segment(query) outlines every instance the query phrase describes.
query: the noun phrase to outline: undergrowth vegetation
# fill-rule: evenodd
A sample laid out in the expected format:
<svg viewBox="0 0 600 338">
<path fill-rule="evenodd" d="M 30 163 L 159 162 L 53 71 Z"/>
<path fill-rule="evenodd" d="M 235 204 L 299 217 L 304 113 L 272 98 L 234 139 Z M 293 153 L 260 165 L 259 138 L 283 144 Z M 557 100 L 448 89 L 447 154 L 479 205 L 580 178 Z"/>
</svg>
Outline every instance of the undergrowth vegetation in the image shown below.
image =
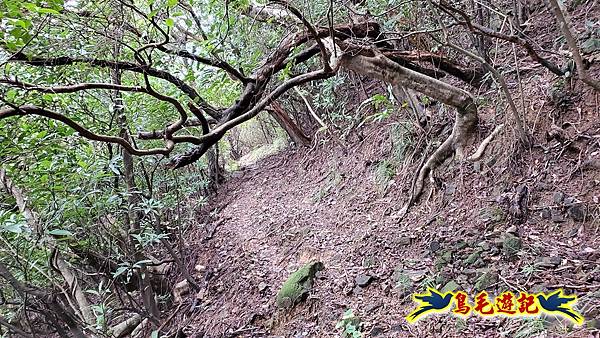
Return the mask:
<svg viewBox="0 0 600 338">
<path fill-rule="evenodd" d="M 226 205 L 205 209 L 230 173 L 253 167 L 263 159 L 292 147 L 308 153 L 329 147 L 340 151 L 316 164 L 323 167 L 316 192 L 307 194 L 310 203 L 332 205 L 335 197 L 352 183 L 341 163 L 363 143 L 377 149 L 375 159 L 356 159 L 382 200 L 394 188 L 407 193 L 392 216 L 399 223 L 428 187 L 439 189 L 441 179 L 433 176 L 454 163 L 486 169 L 498 159 L 484 157 L 501 132 L 505 170 L 515 170 L 522 154 L 543 148 L 546 153 L 562 146 L 559 156 L 579 150 L 579 161 L 568 177 L 598 166 L 597 162 L 581 162 L 587 153 L 597 156 L 596 144 L 578 148 L 577 141 L 598 139 L 591 127 L 569 136 L 565 129 L 589 123 L 573 105 L 579 79 L 589 92 L 599 87 L 592 65 L 599 60 L 600 26 L 594 18 L 582 15 L 573 23 L 564 14 L 594 8 L 591 1 L 568 1 L 564 4 L 515 1 L 345 1 L 230 1 L 184 0 L 122 1 L 0 0 L 0 306 L 0 336 L 123 337 L 127 336 L 182 337 L 182 328 L 170 322 L 178 313 L 198 313 L 200 297 L 219 269 L 196 271 L 190 257 L 215 235 L 218 215 Z M 336 326 L 342 337 L 363 337 L 361 320 L 349 309 Z M 551 14 L 543 42 L 529 30 L 531 16 L 543 10 Z M 509 220 L 499 206 L 482 212 L 481 218 L 493 225 Z M 544 330 L 539 321 L 531 320 L 514 334 L 519 337 L 532 336 Z M 452 260 L 452 252 L 446 251 L 435 258 L 436 273 Z M 574 208 L 580 201 L 573 200 L 561 210 L 578 217 L 589 209 Z M 519 268 L 529 279 L 541 272 L 534 263 Z M 549 148 L 542 144 L 538 127 L 550 125 L 543 137 L 559 143 Z M 411 282 L 409 275 L 400 275 L 395 287 L 406 292 Z M 178 284 L 186 286 L 190 305 L 174 295 Z M 530 98 L 524 87 L 545 92 L 544 101 Z M 429 274 L 418 282 L 421 288 L 441 283 Z M 578 111 L 579 120 L 558 122 L 568 111 Z M 427 224 L 442 227 L 445 223 L 435 216 Z M 514 256 L 522 244 L 505 247 Z M 456 185 L 447 184 L 447 196 L 456 192 Z M 550 75 L 555 82 L 542 84 Z"/>
</svg>

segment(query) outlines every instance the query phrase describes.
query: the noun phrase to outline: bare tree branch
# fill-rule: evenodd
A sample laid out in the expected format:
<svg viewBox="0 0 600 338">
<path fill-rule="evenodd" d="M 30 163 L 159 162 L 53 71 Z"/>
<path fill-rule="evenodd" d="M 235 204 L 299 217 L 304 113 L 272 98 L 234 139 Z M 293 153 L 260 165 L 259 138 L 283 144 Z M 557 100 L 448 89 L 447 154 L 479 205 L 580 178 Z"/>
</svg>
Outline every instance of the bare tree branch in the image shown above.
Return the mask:
<svg viewBox="0 0 600 338">
<path fill-rule="evenodd" d="M 271 0 L 270 3 L 279 4 L 283 6 L 301 21 L 316 42 L 319 47 L 324 70 L 327 72 L 331 71 L 331 67 L 329 64 L 329 60 L 327 51 L 317 31 L 309 21 L 302 15 L 300 11 L 291 5 L 287 2 L 282 0 Z"/>
<path fill-rule="evenodd" d="M 166 71 L 157 69 L 146 65 L 142 65 L 130 62 L 122 61 L 115 61 L 91 58 L 76 58 L 67 56 L 50 58 L 45 58 L 34 56 L 29 56 L 23 53 L 17 53 L 11 57 L 8 61 L 13 62 L 22 62 L 33 66 L 44 67 L 52 67 L 70 65 L 81 63 L 87 64 L 94 67 L 99 67 L 110 68 L 144 74 L 165 80 L 171 83 L 187 95 L 193 100 L 197 102 L 206 113 L 217 120 L 220 116 L 217 109 L 209 105 L 198 93 L 195 89 L 187 84 L 182 80 L 178 78 Z"/>
<path fill-rule="evenodd" d="M 85 83 L 70 85 L 48 87 L 38 86 L 34 84 L 27 83 L 14 79 L 3 78 L 5 79 L 0 79 L 0 83 L 5 83 L 18 88 L 29 90 L 33 90 L 45 93 L 51 93 L 55 94 L 62 93 L 71 93 L 84 90 L 99 89 L 115 90 L 131 92 L 139 92 L 148 94 L 160 100 L 172 104 L 180 114 L 180 119 L 167 126 L 163 134 L 164 139 L 173 139 L 173 134 L 184 127 L 188 118 L 187 113 L 181 103 L 175 99 L 157 92 L 147 83 L 147 87 L 131 86 L 126 86 L 118 84 L 106 83 Z M 203 115 L 197 107 L 190 103 L 189 105 L 193 110 L 194 114 L 202 121 L 206 121 Z M 208 122 L 203 129 L 204 133 L 208 133 Z M 180 138 L 176 138 L 179 140 L 175 143 L 185 142 Z"/>
<path fill-rule="evenodd" d="M 17 79 L 0 78 L 0 82 L 18 88 L 37 91 L 44 93 L 50 93 L 54 94 L 63 93 L 71 93 L 80 91 L 96 89 L 117 90 L 132 92 L 143 92 L 145 93 L 149 92 L 143 87 L 131 86 L 127 86 L 108 83 L 82 83 L 78 84 L 47 87 L 41 86 L 34 84 L 23 82 Z"/>
<path fill-rule="evenodd" d="M 17 108 L 9 108 L 0 110 L 0 119 L 2 119 L 14 116 L 20 116 L 35 115 L 44 117 L 59 121 L 64 123 L 78 132 L 83 137 L 95 141 L 119 144 L 132 154 L 140 156 L 161 154 L 166 156 L 171 152 L 174 146 L 174 142 L 167 139 L 167 144 L 166 148 L 145 149 L 137 149 L 124 139 L 119 137 L 97 134 L 84 127 L 78 123 L 64 115 L 39 107 L 32 105 L 25 105 Z"/>
<path fill-rule="evenodd" d="M 158 49 L 168 54 L 175 55 L 192 60 L 210 66 L 222 69 L 226 72 L 233 78 L 239 80 L 242 84 L 246 84 L 247 82 L 251 81 L 251 79 L 243 75 L 240 71 L 236 69 L 228 63 L 222 60 L 215 60 L 203 57 L 185 50 L 171 50 L 164 46 L 159 46 Z"/>
<path fill-rule="evenodd" d="M 509 35 L 495 31 L 487 27 L 482 26 L 476 23 L 472 22 L 470 17 L 464 12 L 456 8 L 449 5 L 445 2 L 440 1 L 439 3 L 433 3 L 440 9 L 454 18 L 459 24 L 467 26 L 472 33 L 483 35 L 490 36 L 514 43 L 520 45 L 525 48 L 526 51 L 531 58 L 545 67 L 558 76 L 564 75 L 564 71 L 550 61 L 540 56 L 534 48 L 530 41 L 518 35 Z M 464 21 L 459 20 L 453 13 L 456 13 L 462 17 Z"/>
<path fill-rule="evenodd" d="M 560 28 L 565 38 L 573 56 L 576 66 L 579 77 L 582 81 L 592 87 L 597 91 L 600 91 L 600 82 L 596 80 L 591 79 L 585 69 L 585 66 L 578 47 L 577 42 L 573 36 L 560 6 L 556 0 L 549 0 L 550 3 L 555 15 Z"/>
</svg>

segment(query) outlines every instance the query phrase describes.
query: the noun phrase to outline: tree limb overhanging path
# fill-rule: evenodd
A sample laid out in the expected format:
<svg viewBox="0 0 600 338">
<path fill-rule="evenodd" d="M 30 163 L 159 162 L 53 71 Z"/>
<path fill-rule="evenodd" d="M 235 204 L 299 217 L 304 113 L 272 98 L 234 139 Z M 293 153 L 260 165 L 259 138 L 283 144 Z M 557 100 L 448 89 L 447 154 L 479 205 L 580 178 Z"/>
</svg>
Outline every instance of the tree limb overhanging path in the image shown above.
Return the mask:
<svg viewBox="0 0 600 338">
<path fill-rule="evenodd" d="M 351 70 L 361 75 L 383 81 L 396 89 L 408 88 L 429 96 L 456 109 L 455 121 L 450 136 L 430 155 L 416 174 L 416 181 L 404 211 L 420 196 L 426 176 L 453 154 L 464 157 L 464 149 L 477 124 L 477 109 L 472 95 L 464 90 L 441 80 L 447 74 L 471 86 L 476 86 L 482 81 L 483 73 L 469 69 L 439 54 L 397 51 L 388 44 L 378 22 L 366 15 L 350 23 L 316 27 L 296 8 L 285 1 L 270 1 L 267 5 L 249 4 L 244 13 L 254 19 L 285 27 L 288 33 L 280 41 L 276 49 L 270 51 L 250 75 L 245 75 L 243 70 L 222 59 L 213 48 L 208 56 L 195 53 L 181 47 L 181 38 L 171 24 L 164 26 L 153 13 L 145 13 L 148 9 L 124 2 L 123 7 L 131 10 L 131 17 L 146 26 L 149 31 L 145 33 L 132 24 L 124 28 L 135 40 L 117 42 L 130 52 L 130 60 L 105 59 L 101 55 L 84 57 L 56 51 L 48 53 L 25 46 L 13 52 L 8 46 L 3 46 L 9 56 L 6 63 L 52 70 L 76 67 L 92 70 L 119 70 L 133 75 L 133 85 L 119 85 L 107 82 L 79 82 L 62 85 L 46 85 L 25 82 L 9 74 L 0 79 L 1 84 L 29 93 L 64 94 L 108 90 L 137 93 L 166 104 L 178 114 L 178 119 L 170 122 L 161 130 L 138 130 L 137 139 L 144 141 L 162 141 L 163 147 L 144 148 L 127 139 L 97 132 L 98 127 L 86 125 L 72 117 L 74 106 L 57 110 L 39 103 L 17 102 L 6 97 L 2 98 L 6 108 L 0 110 L 0 119 L 24 116 L 38 116 L 62 122 L 77 131 L 79 136 L 95 141 L 117 144 L 133 155 L 162 155 L 170 157 L 169 167 L 180 168 L 196 162 L 232 128 L 256 116 L 292 88 L 331 77 L 342 70 Z M 222 72 L 238 83 L 240 90 L 239 97 L 229 107 L 215 107 L 203 98 L 197 84 L 182 78 L 156 60 L 167 56 L 176 58 L 181 62 L 191 62 Z M 540 56 L 528 38 L 517 35 L 507 35 L 476 24 L 461 10 L 444 3 L 434 4 L 455 21 L 455 25 L 466 27 L 475 34 L 492 37 L 521 45 L 532 59 L 557 74 L 563 73 L 555 64 Z M 166 84 L 174 86 L 183 96 L 163 93 L 155 87 Z M 201 24 L 192 9 L 182 5 L 193 17 L 201 36 L 200 41 L 206 40 Z M 320 67 L 311 69 L 308 65 L 318 54 Z M 414 61 L 430 62 L 433 68 L 424 67 Z M 174 152 L 180 145 L 186 145 L 183 151 Z M 200 135 L 195 131 L 197 126 L 201 126 Z M 184 35 L 195 35 L 186 31 Z"/>
</svg>

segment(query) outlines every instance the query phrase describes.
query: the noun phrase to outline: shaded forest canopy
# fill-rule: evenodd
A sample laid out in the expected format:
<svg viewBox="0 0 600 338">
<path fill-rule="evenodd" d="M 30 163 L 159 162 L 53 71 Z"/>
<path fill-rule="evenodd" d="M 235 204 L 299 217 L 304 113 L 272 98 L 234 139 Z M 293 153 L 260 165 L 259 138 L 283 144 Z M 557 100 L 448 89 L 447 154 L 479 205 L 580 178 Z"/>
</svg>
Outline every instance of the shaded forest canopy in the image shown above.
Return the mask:
<svg viewBox="0 0 600 338">
<path fill-rule="evenodd" d="M 287 148 L 280 164 L 293 168 L 307 158 L 306 175 L 318 175 L 307 167 L 324 168 L 329 159 L 337 159 L 334 168 L 346 166 L 348 177 L 332 170 L 319 180 L 325 185 L 311 201 L 320 205 L 347 180 L 364 181 L 364 170 L 374 171 L 374 189 L 363 193 L 377 200 L 398 196 L 383 213 L 397 224 L 420 216 L 430 225 L 437 217 L 424 213 L 432 198 L 454 194 L 456 177 L 446 175 L 444 183 L 436 174 L 497 165 L 505 169 L 491 173 L 506 180 L 549 169 L 539 157 L 556 153 L 555 164 L 567 157 L 572 168 L 566 177 L 593 184 L 598 164 L 598 61 L 600 57 L 600 11 L 597 1 L 440 1 L 344 0 L 340 1 L 230 0 L 74 1 L 0 0 L 0 241 L 0 336 L 114 337 L 137 336 L 244 336 L 245 332 L 207 325 L 197 332 L 184 332 L 182 323 L 199 317 L 200 296 L 184 302 L 185 295 L 210 293 L 211 268 L 196 264 L 204 245 L 222 240 L 217 228 L 235 223 L 225 209 L 230 202 L 239 213 L 254 214 L 262 210 L 238 210 L 234 201 L 220 202 L 222 186 L 243 201 L 246 197 L 232 187 L 238 178 L 241 186 L 253 180 L 235 176 L 266 157 Z M 528 186 L 519 183 L 510 194 L 499 191 L 497 200 L 505 204 L 511 222 L 522 227 L 533 213 L 547 209 L 528 205 Z M 561 198 L 545 218 L 554 220 L 559 209 L 574 221 L 595 224 L 596 206 L 581 207 L 593 191 Z M 389 144 L 389 156 L 371 160 Z M 349 164 L 350 158 L 365 162 L 364 166 Z M 192 245 L 200 230 L 207 232 Z M 334 325 L 319 332 L 336 332 Z M 291 248 L 278 264 L 290 258 Z M 449 206 L 442 197 L 440 209 Z"/>
</svg>

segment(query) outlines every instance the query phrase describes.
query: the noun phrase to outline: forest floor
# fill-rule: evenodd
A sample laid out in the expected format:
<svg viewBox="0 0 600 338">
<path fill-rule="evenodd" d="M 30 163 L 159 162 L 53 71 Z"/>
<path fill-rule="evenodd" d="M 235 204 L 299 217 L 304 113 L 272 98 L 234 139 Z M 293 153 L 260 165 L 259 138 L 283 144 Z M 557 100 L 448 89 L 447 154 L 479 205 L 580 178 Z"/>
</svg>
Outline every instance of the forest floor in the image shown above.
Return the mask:
<svg viewBox="0 0 600 338">
<path fill-rule="evenodd" d="M 434 191 L 427 192 L 402 221 L 397 216 L 407 197 L 407 184 L 398 183 L 411 178 L 413 172 L 398 173 L 383 187 L 377 178 L 378 165 L 388 158 L 393 147 L 388 132 L 396 122 L 383 123 L 363 130 L 363 140 L 344 149 L 334 141 L 315 149 L 287 150 L 237 172 L 221 187 L 218 195 L 203 212 L 214 215 L 188 241 L 193 248 L 201 278 L 205 286 L 196 297 L 199 304 L 193 315 L 185 320 L 189 330 L 210 337 L 230 336 L 337 337 L 336 324 L 348 308 L 362 320 L 362 331 L 368 337 L 459 337 L 590 337 L 600 326 L 600 225 L 598 215 L 600 171 L 585 166 L 589 154 L 598 157 L 600 126 L 596 107 L 590 106 L 581 110 L 578 122 L 569 125 L 563 140 L 538 140 L 534 149 L 507 156 L 504 141 L 496 139 L 482 163 L 449 162 L 445 170 L 436 173 L 437 181 Z M 582 327 L 572 327 L 563 319 L 484 319 L 472 317 L 465 321 L 446 315 L 432 316 L 411 327 L 404 318 L 415 305 L 409 295 L 424 290 L 425 284 L 448 289 L 462 289 L 473 295 L 475 289 L 485 289 L 493 296 L 507 290 L 537 292 L 562 288 L 579 296 L 577 308 L 589 321 Z M 319 274 L 309 298 L 291 311 L 276 309 L 275 295 L 289 274 L 311 260 L 321 261 L 326 268 Z M 356 278 L 372 279 L 365 287 L 356 286 Z M 516 237 L 518 244 L 514 251 L 510 240 Z"/>
<path fill-rule="evenodd" d="M 571 80 L 560 80 L 535 65 L 526 57 L 519 54 L 522 92 L 514 78 L 508 81 L 516 101 L 525 108 L 524 118 L 533 139 L 531 148 L 517 149 L 513 128 L 507 127 L 490 145 L 482 161 L 473 163 L 451 159 L 434 173 L 434 184 L 428 181 L 424 194 L 403 220 L 399 217 L 420 159 L 410 149 L 423 149 L 424 139 L 397 132 L 407 118 L 408 112 L 355 130 L 346 141 L 334 142 L 321 133 L 311 149 L 288 149 L 231 174 L 208 205 L 198 211 L 199 227 L 186 236 L 186 245 L 203 288 L 184 303 L 193 309 L 177 316 L 175 322 L 191 337 L 341 337 L 336 325 L 348 308 L 361 319 L 360 331 L 370 337 L 598 337 L 600 326 L 600 114 L 599 95 Z M 505 291 L 543 292 L 563 288 L 566 293 L 579 295 L 576 308 L 587 320 L 580 328 L 553 316 L 538 318 L 483 318 L 472 316 L 465 320 L 448 315 L 434 315 L 411 326 L 404 318 L 415 306 L 410 294 L 423 291 L 428 284 L 444 290 L 464 290 L 472 297 L 483 288 L 493 296 Z M 278 309 L 274 298 L 291 272 L 316 259 L 326 267 L 318 275 L 308 299 L 290 310 Z M 513 124 L 503 104 L 480 110 L 480 124 L 471 151 L 500 123 Z M 452 114 L 433 107 L 431 112 L 439 126 L 439 135 L 451 125 Z M 539 32 L 538 39 L 554 43 L 547 30 L 549 17 L 528 29 Z M 499 98 L 494 90 L 479 97 Z M 597 63 L 592 70 L 593 79 L 600 74 Z"/>
</svg>

